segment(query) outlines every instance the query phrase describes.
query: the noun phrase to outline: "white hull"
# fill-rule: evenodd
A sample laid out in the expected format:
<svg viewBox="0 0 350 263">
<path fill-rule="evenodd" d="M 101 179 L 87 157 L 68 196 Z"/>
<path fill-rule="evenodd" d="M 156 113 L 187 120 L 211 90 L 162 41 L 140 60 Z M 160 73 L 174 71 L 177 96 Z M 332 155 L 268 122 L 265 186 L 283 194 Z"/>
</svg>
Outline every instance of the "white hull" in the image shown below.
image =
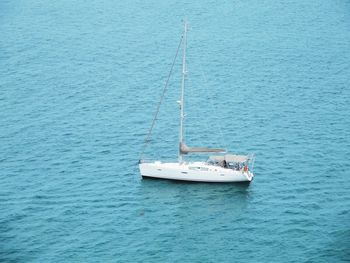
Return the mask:
<svg viewBox="0 0 350 263">
<path fill-rule="evenodd" d="M 210 165 L 206 163 L 202 162 L 184 163 L 181 164 L 177 163 L 169 163 L 154 162 L 150 163 L 139 163 L 140 172 L 143 177 L 149 177 L 162 179 L 179 180 L 185 181 L 204 182 L 245 182 L 249 182 L 253 179 L 254 175 L 250 171 L 236 170 L 225 168 L 218 166 Z"/>
</svg>

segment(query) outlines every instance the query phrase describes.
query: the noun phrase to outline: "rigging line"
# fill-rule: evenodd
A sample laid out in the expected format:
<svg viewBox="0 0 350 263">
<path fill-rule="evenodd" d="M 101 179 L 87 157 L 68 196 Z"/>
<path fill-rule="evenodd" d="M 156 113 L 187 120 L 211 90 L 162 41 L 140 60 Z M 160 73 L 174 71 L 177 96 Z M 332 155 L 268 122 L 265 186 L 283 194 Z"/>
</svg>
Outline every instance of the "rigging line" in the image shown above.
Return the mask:
<svg viewBox="0 0 350 263">
<path fill-rule="evenodd" d="M 160 108 L 161 105 L 165 95 L 173 69 L 176 62 L 176 59 L 178 55 L 183 39 L 183 35 L 182 35 L 174 58 L 172 64 L 171 68 L 166 81 L 165 86 L 163 90 L 159 101 L 157 106 L 155 114 L 153 118 L 151 126 L 145 139 L 143 147 L 141 151 L 139 160 L 142 160 L 142 157 L 147 146 L 150 141 L 151 134 L 155 124 Z"/>
</svg>

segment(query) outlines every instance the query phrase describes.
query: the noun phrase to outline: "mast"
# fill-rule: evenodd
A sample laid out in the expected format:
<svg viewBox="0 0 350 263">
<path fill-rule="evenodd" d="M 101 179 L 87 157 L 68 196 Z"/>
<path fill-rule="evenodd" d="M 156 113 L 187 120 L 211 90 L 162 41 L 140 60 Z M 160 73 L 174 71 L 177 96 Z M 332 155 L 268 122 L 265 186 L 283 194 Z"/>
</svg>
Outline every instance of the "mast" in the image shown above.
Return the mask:
<svg viewBox="0 0 350 263">
<path fill-rule="evenodd" d="M 180 110 L 180 122 L 179 141 L 179 152 L 178 157 L 179 163 L 182 163 L 183 159 L 181 149 L 180 150 L 182 142 L 183 144 L 184 138 L 184 90 L 185 86 L 186 68 L 186 55 L 187 35 L 187 21 L 185 21 L 184 24 L 183 44 L 183 51 L 182 70 L 182 76 L 181 91 Z"/>
</svg>

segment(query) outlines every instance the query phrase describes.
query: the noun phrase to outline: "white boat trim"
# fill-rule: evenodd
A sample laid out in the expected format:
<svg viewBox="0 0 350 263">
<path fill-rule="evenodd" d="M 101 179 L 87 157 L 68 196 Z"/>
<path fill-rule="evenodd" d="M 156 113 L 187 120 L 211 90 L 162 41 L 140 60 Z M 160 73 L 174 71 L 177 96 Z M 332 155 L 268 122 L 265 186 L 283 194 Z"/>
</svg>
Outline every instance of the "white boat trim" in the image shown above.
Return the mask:
<svg viewBox="0 0 350 263">
<path fill-rule="evenodd" d="M 238 170 L 231 169 L 218 166 L 210 165 L 204 162 L 192 162 L 188 163 L 184 162 L 180 164 L 178 163 L 162 163 L 158 161 L 151 163 L 140 163 L 139 166 L 142 177 L 149 177 L 161 179 L 178 180 L 184 181 L 205 182 L 248 182 L 252 181 L 254 175 L 250 171 L 242 169 Z"/>
</svg>

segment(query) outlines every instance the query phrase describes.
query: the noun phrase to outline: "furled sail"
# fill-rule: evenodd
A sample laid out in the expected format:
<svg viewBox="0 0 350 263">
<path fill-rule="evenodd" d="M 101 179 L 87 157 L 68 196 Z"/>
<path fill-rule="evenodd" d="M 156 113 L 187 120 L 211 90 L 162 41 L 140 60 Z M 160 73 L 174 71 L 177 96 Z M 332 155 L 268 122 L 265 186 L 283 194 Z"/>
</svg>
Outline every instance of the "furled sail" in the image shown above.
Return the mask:
<svg viewBox="0 0 350 263">
<path fill-rule="evenodd" d="M 199 153 L 216 152 L 226 152 L 226 150 L 224 149 L 209 148 L 201 147 L 189 147 L 184 143 L 180 143 L 180 153 L 182 154 L 195 153 Z"/>
</svg>

